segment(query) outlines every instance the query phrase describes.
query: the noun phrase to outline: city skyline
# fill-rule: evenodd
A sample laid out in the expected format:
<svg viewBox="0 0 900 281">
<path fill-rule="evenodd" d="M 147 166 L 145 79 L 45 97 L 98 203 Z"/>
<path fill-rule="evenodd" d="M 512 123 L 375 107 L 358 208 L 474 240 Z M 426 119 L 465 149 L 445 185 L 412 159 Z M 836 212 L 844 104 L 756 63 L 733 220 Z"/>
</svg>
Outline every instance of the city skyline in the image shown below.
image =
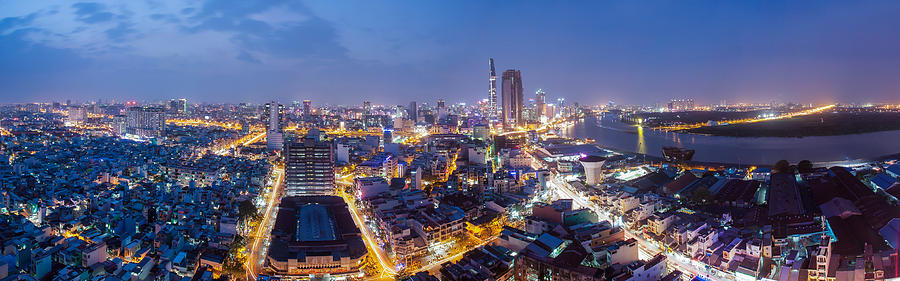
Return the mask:
<svg viewBox="0 0 900 281">
<path fill-rule="evenodd" d="M 470 102 L 485 99 L 483 59 L 494 58 L 498 69 L 519 69 L 529 76 L 524 91 L 530 93 L 542 88 L 560 97 L 589 104 L 619 103 L 644 104 L 689 97 L 705 104 L 727 102 L 898 102 L 899 58 L 893 53 L 900 43 L 892 33 L 900 24 L 893 17 L 900 9 L 900 3 L 842 4 L 822 2 L 766 3 L 584 3 L 577 5 L 530 3 L 500 9 L 500 3 L 463 2 L 443 3 L 373 3 L 352 5 L 336 2 L 282 2 L 252 3 L 213 1 L 187 4 L 130 2 L 8 3 L 0 14 L 1 86 L 0 93 L 8 102 L 114 99 L 119 100 L 165 100 L 182 97 L 195 102 L 265 102 L 271 100 L 313 100 L 320 104 L 352 104 L 359 95 L 370 96 L 375 104 L 404 104 L 411 100 L 433 100 L 450 97 Z"/>
<path fill-rule="evenodd" d="M 900 78 L 899 2 L 761 1 L 523 1 L 373 2 L 284 0 L 116 1 L 0 1 L 0 281 L 305 281 L 548 281 L 552 280 L 631 281 L 880 281 L 900 279 Z"/>
</svg>

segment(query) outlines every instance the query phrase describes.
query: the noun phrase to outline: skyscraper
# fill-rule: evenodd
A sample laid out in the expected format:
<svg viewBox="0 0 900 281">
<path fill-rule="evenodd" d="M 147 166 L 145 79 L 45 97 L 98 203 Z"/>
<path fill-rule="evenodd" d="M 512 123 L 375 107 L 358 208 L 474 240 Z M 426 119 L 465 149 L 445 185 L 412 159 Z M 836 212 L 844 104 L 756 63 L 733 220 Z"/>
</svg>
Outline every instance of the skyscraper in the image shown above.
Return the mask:
<svg viewBox="0 0 900 281">
<path fill-rule="evenodd" d="M 265 111 L 264 120 L 266 123 L 266 127 L 267 131 L 283 131 L 284 106 L 283 105 L 276 102 L 277 101 L 273 101 L 265 104 Z"/>
<path fill-rule="evenodd" d="M 523 85 L 520 70 L 509 69 L 502 73 L 502 119 L 504 126 L 511 127 L 524 125 L 524 119 L 522 118 L 523 96 Z"/>
<path fill-rule="evenodd" d="M 414 101 L 413 101 L 409 103 L 409 107 L 407 109 L 408 116 L 410 120 L 417 121 L 418 114 L 417 103 Z"/>
<path fill-rule="evenodd" d="M 371 108 L 372 110 L 371 102 L 369 101 L 364 101 L 363 105 L 364 115 L 371 115 Z"/>
<path fill-rule="evenodd" d="M 493 58 L 490 58 L 490 86 L 488 102 L 488 108 L 489 110 L 488 115 L 492 117 L 497 117 L 497 104 L 496 81 L 496 75 L 495 71 Z"/>
<path fill-rule="evenodd" d="M 536 93 L 536 106 L 537 114 L 538 118 L 539 118 L 546 115 L 546 102 L 545 104 L 546 97 L 546 93 L 542 89 L 538 89 Z"/>
<path fill-rule="evenodd" d="M 302 112 L 304 119 L 308 121 L 311 120 L 311 114 L 312 116 L 311 107 L 311 101 L 309 100 L 304 100 L 303 103 L 303 107 Z"/>
<path fill-rule="evenodd" d="M 169 102 L 169 112 L 172 114 L 185 114 L 186 112 L 186 99 L 171 99 Z"/>
<path fill-rule="evenodd" d="M 310 137 L 301 140 L 291 141 L 287 143 L 284 147 L 283 155 L 285 156 L 285 178 L 286 196 L 321 195 L 328 195 L 333 193 L 334 183 L 334 165 L 335 155 L 333 145 L 329 142 L 319 141 Z"/>
<path fill-rule="evenodd" d="M 448 112 L 444 99 L 438 99 L 437 104 L 437 110 L 438 118 L 444 118 L 447 116 Z"/>
<path fill-rule="evenodd" d="M 143 138 L 156 138 L 165 136 L 165 111 L 163 108 L 151 107 L 132 107 L 127 109 L 126 114 L 126 134 L 134 135 Z"/>
<path fill-rule="evenodd" d="M 265 105 L 264 120 L 266 124 L 266 133 L 267 149 L 274 150 L 280 149 L 284 146 L 283 137 L 284 107 L 282 104 L 273 101 Z"/>
<path fill-rule="evenodd" d="M 68 119 L 71 123 L 75 123 L 79 124 L 84 123 L 87 119 L 87 111 L 84 107 L 78 106 L 69 106 L 68 111 Z"/>
</svg>

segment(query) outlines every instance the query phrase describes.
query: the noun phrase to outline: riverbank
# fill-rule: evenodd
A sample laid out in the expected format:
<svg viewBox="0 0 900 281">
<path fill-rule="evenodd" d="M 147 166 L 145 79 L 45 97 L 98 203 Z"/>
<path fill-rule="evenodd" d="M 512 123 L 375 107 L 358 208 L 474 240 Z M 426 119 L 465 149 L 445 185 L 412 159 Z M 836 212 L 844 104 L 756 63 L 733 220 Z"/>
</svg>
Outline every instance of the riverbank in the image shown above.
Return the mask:
<svg viewBox="0 0 900 281">
<path fill-rule="evenodd" d="M 814 167 L 848 166 L 895 159 L 900 159 L 900 153 L 896 153 L 887 155 L 865 159 L 858 159 L 831 161 L 812 161 Z M 734 163 L 720 162 L 698 161 L 685 161 L 684 164 L 688 166 L 695 166 L 715 168 L 719 169 L 738 168 L 746 168 L 753 166 L 760 168 L 773 168 L 775 163 Z M 646 162 L 667 162 L 663 157 L 621 150 L 601 145 L 596 142 L 592 142 L 591 144 L 605 150 L 625 155 L 632 155 Z M 799 162 L 792 160 L 790 161 Z"/>
<path fill-rule="evenodd" d="M 707 126 L 676 131 L 682 133 L 696 134 L 714 136 L 741 137 L 777 137 L 798 138 L 814 136 L 827 136 L 848 135 L 887 131 L 900 130 L 900 113 L 894 112 L 829 112 L 784 119 L 737 124 L 712 126 Z"/>
<path fill-rule="evenodd" d="M 619 118 L 610 115 L 605 118 L 588 118 L 560 131 L 560 136 L 593 140 L 598 147 L 624 154 L 636 155 L 648 161 L 663 161 L 662 147 L 673 146 L 697 150 L 690 164 L 717 167 L 770 166 L 783 159 L 793 163 L 803 160 L 809 160 L 823 166 L 848 163 L 863 163 L 898 155 L 900 151 L 897 141 L 900 137 L 900 130 L 860 134 L 835 136 L 817 136 L 800 138 L 754 137 L 739 137 L 709 136 L 644 129 L 632 132 L 635 127 L 619 122 Z"/>
</svg>

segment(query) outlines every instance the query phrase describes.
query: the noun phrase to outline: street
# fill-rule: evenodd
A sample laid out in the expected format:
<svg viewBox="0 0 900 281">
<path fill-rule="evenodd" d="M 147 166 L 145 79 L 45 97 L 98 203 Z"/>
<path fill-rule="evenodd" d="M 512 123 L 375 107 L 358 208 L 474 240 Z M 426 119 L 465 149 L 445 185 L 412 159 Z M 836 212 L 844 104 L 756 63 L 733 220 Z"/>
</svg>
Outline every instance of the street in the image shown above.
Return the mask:
<svg viewBox="0 0 900 281">
<path fill-rule="evenodd" d="M 284 177 L 284 167 L 274 167 L 273 172 L 275 179 L 274 184 L 270 186 L 267 204 L 263 217 L 252 238 L 252 243 L 250 249 L 250 253 L 247 260 L 247 274 L 248 280 L 256 280 L 258 274 L 265 259 L 265 252 L 268 235 L 274 222 L 274 216 L 275 206 L 278 202 L 278 198 L 281 191 Z"/>
<path fill-rule="evenodd" d="M 353 219 L 357 226 L 360 230 L 370 254 L 374 253 L 382 269 L 382 273 L 380 277 L 384 277 L 385 274 L 391 277 L 397 274 L 396 264 L 392 260 L 377 243 L 374 235 L 362 219 L 354 200 L 345 192 L 343 188 L 338 188 L 338 195 L 344 198 Z M 342 179 L 336 182 L 347 187 L 354 184 L 346 179 L 349 175 L 345 176 L 339 176 L 335 178 Z"/>
</svg>

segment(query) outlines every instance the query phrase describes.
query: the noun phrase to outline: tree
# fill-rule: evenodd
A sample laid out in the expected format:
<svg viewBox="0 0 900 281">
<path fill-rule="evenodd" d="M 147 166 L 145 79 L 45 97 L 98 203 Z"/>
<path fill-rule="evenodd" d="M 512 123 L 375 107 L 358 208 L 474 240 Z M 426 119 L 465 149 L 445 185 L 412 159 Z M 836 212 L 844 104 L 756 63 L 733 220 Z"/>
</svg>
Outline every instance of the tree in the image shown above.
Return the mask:
<svg viewBox="0 0 900 281">
<path fill-rule="evenodd" d="M 780 172 L 791 172 L 791 168 L 790 163 L 786 160 L 778 160 L 780 161 L 776 162 L 774 167 L 773 172 L 777 173 Z"/>
<path fill-rule="evenodd" d="M 700 187 L 693 191 L 692 197 L 693 201 L 700 203 L 705 203 L 710 200 L 712 199 L 712 195 L 710 191 L 706 188 L 704 187 Z"/>
<path fill-rule="evenodd" d="M 242 276 L 245 272 L 244 266 L 247 258 L 243 251 L 246 245 L 246 242 L 242 236 L 238 235 L 234 237 L 234 239 L 229 245 L 228 252 L 225 258 L 223 265 L 223 270 L 228 273 L 234 276 Z"/>
<path fill-rule="evenodd" d="M 152 206 L 148 208 L 147 213 L 147 219 L 148 223 L 152 223 L 151 224 L 156 222 L 158 217 L 156 208 L 153 206 Z"/>
<path fill-rule="evenodd" d="M 799 162 L 797 166 L 799 172 L 803 173 L 812 171 L 813 167 L 813 165 L 810 160 L 803 160 Z"/>
<path fill-rule="evenodd" d="M 256 219 L 259 215 L 258 210 L 254 204 L 249 200 L 245 200 L 238 203 L 238 219 L 241 220 L 252 219 L 250 220 Z"/>
</svg>

